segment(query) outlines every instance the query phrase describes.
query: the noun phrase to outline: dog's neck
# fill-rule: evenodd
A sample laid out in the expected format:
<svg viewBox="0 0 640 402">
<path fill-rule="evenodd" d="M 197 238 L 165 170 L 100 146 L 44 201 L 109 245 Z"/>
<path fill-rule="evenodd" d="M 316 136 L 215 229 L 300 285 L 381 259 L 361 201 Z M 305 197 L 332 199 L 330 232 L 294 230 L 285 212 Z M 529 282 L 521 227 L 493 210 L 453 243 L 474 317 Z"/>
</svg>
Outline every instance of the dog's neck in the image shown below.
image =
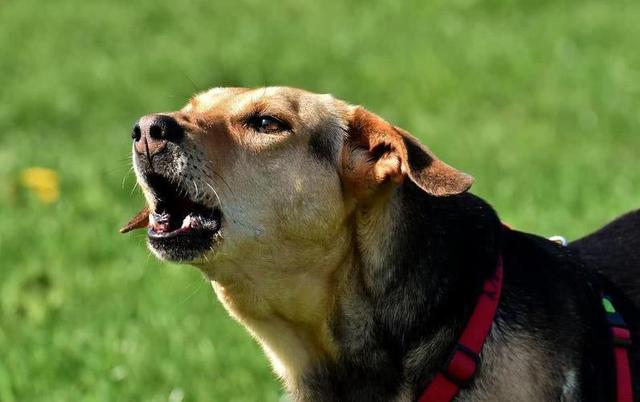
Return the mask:
<svg viewBox="0 0 640 402">
<path fill-rule="evenodd" d="M 308 243 L 302 248 L 296 243 L 288 245 L 304 254 L 304 262 L 294 263 L 289 255 L 288 259 L 279 259 L 279 254 L 271 250 L 262 250 L 271 254 L 272 259 L 264 258 L 253 259 L 247 264 L 244 255 L 237 260 L 222 256 L 217 259 L 213 268 L 205 266 L 200 267 L 211 281 L 215 292 L 231 316 L 244 325 L 261 346 L 269 359 L 275 372 L 283 381 L 288 390 L 299 389 L 301 374 L 318 362 L 335 360 L 338 353 L 330 325 L 336 301 L 336 290 L 345 271 L 356 264 L 354 260 L 354 232 L 350 226 L 340 224 L 335 232 L 327 233 L 327 241 L 316 244 Z"/>
<path fill-rule="evenodd" d="M 495 214 L 487 204 L 470 194 L 445 198 L 430 198 L 411 183 L 401 187 L 385 202 L 357 209 L 335 247 L 339 252 L 322 262 L 333 266 L 305 271 L 319 274 L 286 277 L 266 286 L 273 292 L 257 294 L 251 281 L 213 284 L 218 296 L 233 316 L 245 325 L 263 347 L 275 369 L 297 400 L 350 400 L 348 395 L 360 395 L 364 392 L 376 392 L 375 400 L 396 400 L 402 392 L 413 396 L 416 387 L 436 364 L 438 353 L 447 353 L 453 335 L 462 327 L 480 289 L 482 280 L 493 269 L 497 253 L 499 222 Z"/>
<path fill-rule="evenodd" d="M 470 194 L 441 198 L 427 196 L 413 184 L 409 183 L 399 188 L 389 202 L 360 210 L 356 216 L 358 255 L 355 266 L 349 268 L 347 284 L 339 294 L 331 324 L 339 360 L 321 363 L 305 373 L 304 389 L 300 391 L 299 400 L 411 400 L 424 384 L 424 380 L 442 363 L 464 325 L 481 289 L 482 282 L 495 268 L 499 247 L 501 226 L 498 217 L 487 203 Z"/>
</svg>

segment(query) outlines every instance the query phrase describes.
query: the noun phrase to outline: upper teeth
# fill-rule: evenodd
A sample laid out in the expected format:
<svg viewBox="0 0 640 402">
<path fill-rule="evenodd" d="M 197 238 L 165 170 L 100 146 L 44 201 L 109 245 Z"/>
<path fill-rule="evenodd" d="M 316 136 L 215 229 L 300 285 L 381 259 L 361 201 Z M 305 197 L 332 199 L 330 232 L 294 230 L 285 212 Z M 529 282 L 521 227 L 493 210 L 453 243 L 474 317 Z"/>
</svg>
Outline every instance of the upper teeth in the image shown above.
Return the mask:
<svg viewBox="0 0 640 402">
<path fill-rule="evenodd" d="M 157 223 L 161 224 L 168 223 L 170 218 L 169 214 L 165 213 L 160 213 L 162 214 L 156 213 L 152 213 L 150 216 L 150 220 L 152 224 L 156 224 Z"/>
</svg>

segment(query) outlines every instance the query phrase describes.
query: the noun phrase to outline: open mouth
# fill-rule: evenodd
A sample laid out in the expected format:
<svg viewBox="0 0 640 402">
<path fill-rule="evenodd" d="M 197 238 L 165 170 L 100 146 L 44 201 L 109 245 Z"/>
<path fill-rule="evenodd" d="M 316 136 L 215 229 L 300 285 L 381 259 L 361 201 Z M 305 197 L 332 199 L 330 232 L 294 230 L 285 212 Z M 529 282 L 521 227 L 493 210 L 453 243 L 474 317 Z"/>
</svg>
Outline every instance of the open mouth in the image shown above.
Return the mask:
<svg viewBox="0 0 640 402">
<path fill-rule="evenodd" d="M 218 207 L 210 207 L 192 200 L 187 193 L 177 186 L 161 176 L 153 174 L 146 177 L 146 182 L 156 198 L 155 210 L 149 214 L 148 235 L 149 243 L 162 257 L 173 260 L 193 260 L 210 250 L 221 229 L 222 214 Z"/>
</svg>

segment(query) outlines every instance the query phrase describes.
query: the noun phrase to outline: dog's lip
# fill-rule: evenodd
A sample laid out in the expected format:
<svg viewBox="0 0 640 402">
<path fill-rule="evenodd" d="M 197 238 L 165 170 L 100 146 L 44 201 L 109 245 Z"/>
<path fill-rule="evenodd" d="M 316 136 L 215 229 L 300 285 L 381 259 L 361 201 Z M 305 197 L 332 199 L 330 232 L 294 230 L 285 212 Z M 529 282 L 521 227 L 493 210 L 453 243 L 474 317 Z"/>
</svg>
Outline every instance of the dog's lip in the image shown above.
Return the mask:
<svg viewBox="0 0 640 402">
<path fill-rule="evenodd" d="M 169 239 L 174 238 L 182 234 L 190 233 L 191 229 L 189 228 L 181 228 L 168 232 L 157 232 L 152 226 L 148 226 L 148 237 L 152 239 Z"/>
<path fill-rule="evenodd" d="M 150 240 L 167 240 L 179 237 L 207 238 L 212 237 L 220 231 L 222 222 L 222 211 L 218 205 L 207 205 L 195 199 L 177 183 L 159 174 L 150 174 L 145 176 L 146 183 L 154 198 L 155 204 L 152 211 L 148 216 L 147 233 Z"/>
</svg>

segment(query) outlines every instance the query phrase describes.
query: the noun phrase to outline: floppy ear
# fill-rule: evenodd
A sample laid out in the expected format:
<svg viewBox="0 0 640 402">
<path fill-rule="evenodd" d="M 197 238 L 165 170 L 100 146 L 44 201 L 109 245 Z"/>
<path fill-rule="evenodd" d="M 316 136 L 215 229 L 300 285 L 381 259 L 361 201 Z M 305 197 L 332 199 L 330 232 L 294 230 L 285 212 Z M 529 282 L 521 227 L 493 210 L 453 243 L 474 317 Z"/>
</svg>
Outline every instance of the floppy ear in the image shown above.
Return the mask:
<svg viewBox="0 0 640 402">
<path fill-rule="evenodd" d="M 149 221 L 149 210 L 146 205 L 142 210 L 137 213 L 133 218 L 131 218 L 129 222 L 119 229 L 119 232 L 123 234 L 136 229 L 143 228 L 147 226 Z"/>
<path fill-rule="evenodd" d="M 433 196 L 447 196 L 463 193 L 471 187 L 474 179 L 441 161 L 409 133 L 388 123 L 381 118 L 361 107 L 357 107 L 353 109 L 348 131 L 347 148 L 343 157 L 345 171 L 351 184 L 356 187 L 357 192 L 365 191 L 371 193 L 386 183 L 400 184 L 409 179 L 427 193 Z"/>
</svg>

